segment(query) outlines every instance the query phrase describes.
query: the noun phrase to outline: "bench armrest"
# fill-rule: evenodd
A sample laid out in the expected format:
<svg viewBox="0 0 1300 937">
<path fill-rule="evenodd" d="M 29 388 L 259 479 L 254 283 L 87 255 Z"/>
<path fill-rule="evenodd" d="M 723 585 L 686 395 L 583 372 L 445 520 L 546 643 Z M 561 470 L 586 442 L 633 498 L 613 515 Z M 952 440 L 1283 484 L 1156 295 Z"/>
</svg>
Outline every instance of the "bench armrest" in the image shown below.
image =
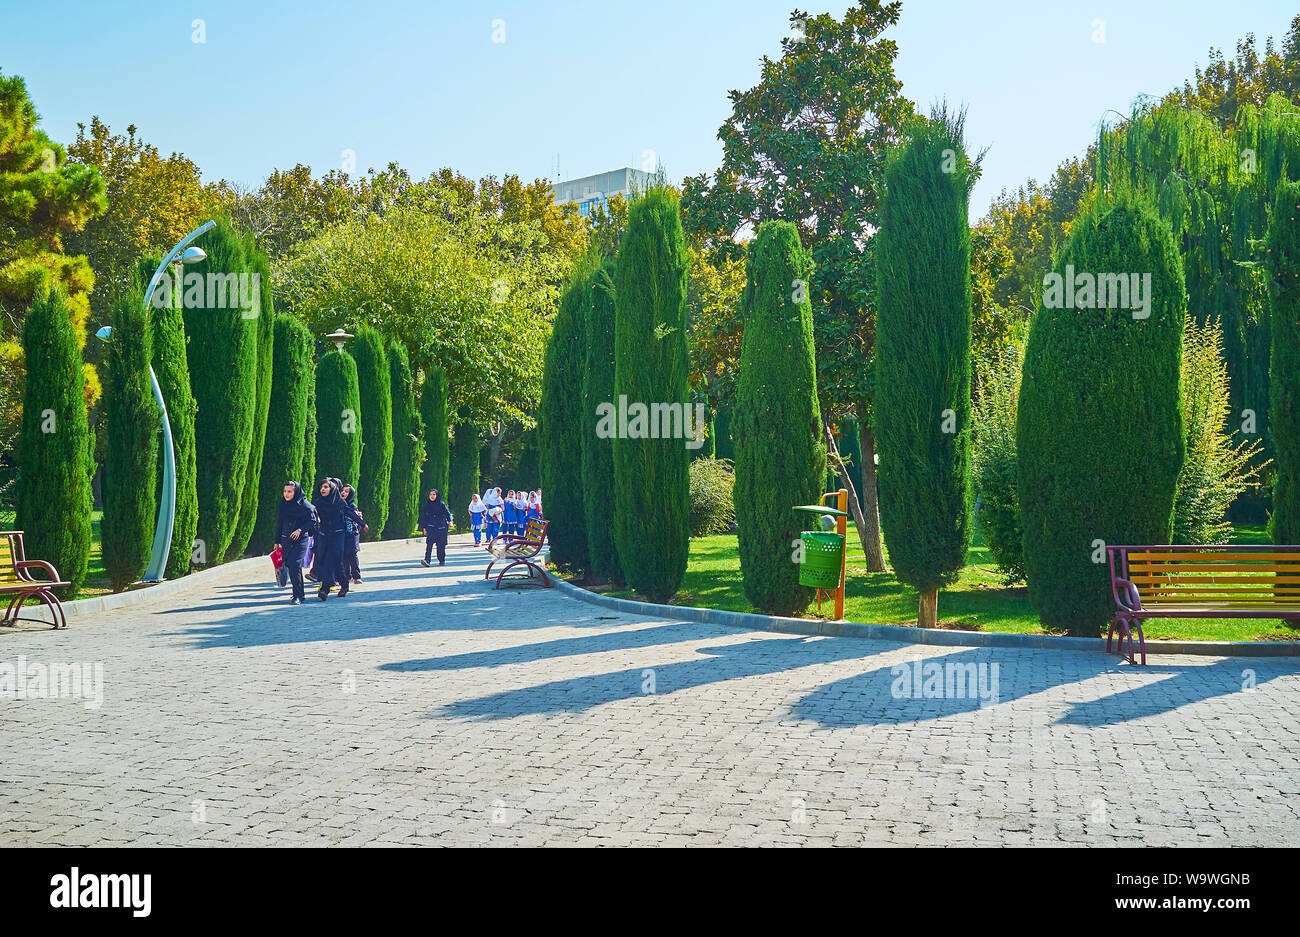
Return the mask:
<svg viewBox="0 0 1300 937">
<path fill-rule="evenodd" d="M 28 581 L 39 581 L 29 575 L 25 575 L 23 571 L 30 568 L 37 568 L 42 569 L 48 574 L 50 582 L 59 582 L 60 578 L 57 572 L 51 564 L 45 561 L 39 560 L 23 560 L 14 564 L 14 567 L 17 572 L 19 578 Z"/>
<path fill-rule="evenodd" d="M 1139 593 L 1134 583 L 1126 579 L 1115 577 L 1111 579 L 1114 598 L 1121 609 L 1133 612 L 1141 611 L 1142 607 Z"/>
</svg>

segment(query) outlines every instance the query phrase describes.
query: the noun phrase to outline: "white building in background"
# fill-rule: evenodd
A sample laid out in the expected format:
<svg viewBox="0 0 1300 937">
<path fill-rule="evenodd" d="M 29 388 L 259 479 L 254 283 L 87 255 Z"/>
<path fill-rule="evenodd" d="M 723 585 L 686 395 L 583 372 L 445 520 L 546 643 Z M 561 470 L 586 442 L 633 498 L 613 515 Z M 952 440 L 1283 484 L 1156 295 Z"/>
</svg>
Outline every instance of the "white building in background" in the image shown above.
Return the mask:
<svg viewBox="0 0 1300 937">
<path fill-rule="evenodd" d="M 581 215 L 587 216 L 598 207 L 603 207 L 613 195 L 630 196 L 634 189 L 645 190 L 654 177 L 649 173 L 629 167 L 606 172 L 557 183 L 552 186 L 555 205 L 575 202 Z"/>
</svg>

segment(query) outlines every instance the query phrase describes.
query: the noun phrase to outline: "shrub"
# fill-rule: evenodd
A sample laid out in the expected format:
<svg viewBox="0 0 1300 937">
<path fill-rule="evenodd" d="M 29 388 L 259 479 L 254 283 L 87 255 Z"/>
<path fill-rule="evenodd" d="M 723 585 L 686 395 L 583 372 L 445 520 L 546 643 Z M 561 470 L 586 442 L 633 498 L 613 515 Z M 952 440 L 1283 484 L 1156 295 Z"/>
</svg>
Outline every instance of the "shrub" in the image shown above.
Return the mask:
<svg viewBox="0 0 1300 937">
<path fill-rule="evenodd" d="M 16 487 L 17 527 L 23 531 L 27 557 L 48 561 L 69 584 L 65 597 L 78 594 L 86 576 L 91 543 L 93 444 L 86 417 L 82 353 L 75 336 L 66 299 L 61 288 L 48 282 L 39 285 L 24 322 L 23 345 L 27 367 L 19 449 L 19 475 Z"/>
<path fill-rule="evenodd" d="M 972 483 L 969 461 L 970 432 L 971 314 L 969 195 L 976 173 L 963 148 L 963 116 L 952 118 L 940 110 L 932 119 L 918 123 L 906 143 L 888 158 L 876 257 L 879 296 L 876 339 L 875 439 L 880 453 L 879 498 L 882 530 L 896 577 L 919 590 L 918 625 L 929 628 L 937 624 L 937 588 L 954 581 L 965 563 L 970 537 Z"/>
<path fill-rule="evenodd" d="M 728 460 L 705 458 L 692 460 L 689 467 L 690 483 L 690 537 L 695 538 L 729 531 L 735 528 L 736 514 L 734 496 L 735 477 L 732 463 Z"/>
<path fill-rule="evenodd" d="M 149 563 L 158 508 L 156 502 L 157 460 L 161 415 L 153 396 L 149 369 L 152 356 L 152 344 L 140 284 L 135 280 L 114 301 L 110 318 L 112 331 L 107 350 L 107 382 L 105 402 L 106 443 L 101 490 L 102 501 L 101 546 L 103 562 L 114 592 L 119 592 L 140 579 Z"/>
<path fill-rule="evenodd" d="M 1270 411 L 1276 454 L 1277 472 L 1274 487 L 1271 527 L 1274 544 L 1300 544 L 1300 183 L 1291 182 L 1280 185 L 1274 202 L 1268 235 L 1268 269 L 1271 280 L 1272 333 Z"/>
<path fill-rule="evenodd" d="M 418 519 L 419 481 L 424 455 L 423 430 L 416 408 L 414 380 L 405 346 L 395 341 L 388 346 L 387 359 L 392 400 L 392 427 L 393 449 L 388 518 L 382 535 L 388 539 L 399 539 L 412 536 Z"/>
<path fill-rule="evenodd" d="M 360 424 L 362 444 L 360 475 L 346 480 L 356 485 L 357 504 L 370 529 L 363 536 L 371 540 L 379 539 L 386 524 L 389 506 L 393 454 L 392 397 L 388 364 L 382 337 L 374 328 L 364 325 L 358 328 L 352 347 L 352 352 L 357 368 L 360 399 Z"/>
<path fill-rule="evenodd" d="M 336 477 L 349 484 L 357 485 L 361 470 L 362 440 L 360 424 L 361 412 L 356 362 L 347 351 L 339 349 L 323 354 L 317 364 L 315 373 L 317 434 L 315 458 L 315 467 L 319 477 L 312 480 L 313 486 L 323 477 Z"/>
<path fill-rule="evenodd" d="M 821 418 L 817 395 L 811 307 L 807 284 L 811 277 L 811 258 L 801 246 L 797 229 L 791 222 L 763 222 L 749 247 L 746 267 L 747 281 L 742 301 L 743 335 L 733 423 L 737 435 L 735 477 L 738 548 L 746 596 L 759 611 L 786 616 L 801 610 L 814 598 L 813 590 L 798 583 L 799 566 L 791 560 L 792 545 L 804 527 L 803 517 L 792 510 L 795 505 L 817 503 L 825 476 L 826 451 L 821 438 Z"/>
<path fill-rule="evenodd" d="M 582 484 L 588 552 L 592 574 L 598 579 L 618 583 L 624 581 L 615 535 L 613 517 L 615 486 L 612 438 L 600 438 L 596 432 L 596 408 L 600 403 L 614 400 L 615 355 L 615 296 L 613 275 L 616 271 L 613 261 L 607 261 L 592 271 L 588 281 L 589 301 L 586 335 L 586 354 L 582 388 Z"/>
<path fill-rule="evenodd" d="M 257 382 L 258 372 L 257 319 L 243 319 L 238 302 L 201 288 L 184 296 L 183 319 L 188 338 L 187 363 L 197 408 L 195 439 L 199 556 L 200 564 L 220 561 L 234 540 L 250 455 L 257 408 Z M 195 241 L 206 253 L 208 258 L 186 270 L 187 281 L 194 272 L 206 283 L 209 275 L 246 274 L 251 272 L 243 239 L 223 221 Z"/>
<path fill-rule="evenodd" d="M 256 248 L 250 236 L 245 243 L 246 254 L 257 286 L 258 316 L 249 324 L 256 329 L 256 369 L 255 406 L 251 431 L 250 449 L 240 503 L 240 509 L 233 538 L 224 558 L 230 560 L 243 554 L 249 545 L 257 519 L 265 442 L 270 403 L 275 312 L 273 308 L 270 266 L 265 254 Z M 276 500 L 280 499 L 282 492 L 276 492 Z"/>
<path fill-rule="evenodd" d="M 589 303 L 588 271 L 579 266 L 573 273 L 562 295 L 545 356 L 540 404 L 537 413 L 541 479 L 551 547 L 550 558 L 554 563 L 584 570 L 590 567 L 588 551 L 582 471 L 584 429 L 595 418 L 585 412 L 582 389 L 586 362 L 586 325 Z"/>
<path fill-rule="evenodd" d="M 1064 628 L 1077 635 L 1096 635 L 1115 612 L 1103 544 L 1169 544 L 1177 484 L 1184 457 L 1185 433 L 1180 384 L 1183 324 L 1186 301 L 1182 266 L 1170 228 L 1143 199 L 1119 189 L 1112 195 L 1094 191 L 1071 226 L 1070 236 L 1053 268 L 1063 282 L 1067 268 L 1079 274 L 1150 272 L 1149 317 L 1137 318 L 1126 308 L 1066 308 L 1064 302 L 1040 303 L 1029 330 L 1020 395 L 1016 435 L 1025 565 L 1031 597 L 1046 628 Z"/>
<path fill-rule="evenodd" d="M 1012 342 L 998 359 L 986 363 L 983 370 L 985 376 L 974 409 L 974 433 L 972 455 L 975 485 L 979 498 L 978 522 L 985 544 L 998 568 L 1009 584 L 1024 580 L 1023 537 L 1018 490 L 1019 473 L 1016 450 L 1016 422 L 1024 354 L 1023 344 Z"/>
<path fill-rule="evenodd" d="M 273 546 L 283 486 L 290 481 L 298 481 L 309 492 L 313 490 L 315 480 L 303 475 L 309 397 L 314 371 L 311 333 L 298 319 L 278 314 L 273 323 L 273 359 L 269 414 L 263 452 L 258 500 L 258 517 L 250 543 L 251 550 L 260 553 L 268 553 Z"/>
<path fill-rule="evenodd" d="M 630 404 L 686 404 L 689 366 L 685 309 L 687 258 L 681 226 L 679 200 L 671 190 L 655 187 L 632 203 L 617 263 L 615 398 L 626 396 Z M 682 439 L 616 438 L 614 445 L 616 496 L 614 512 L 618 550 L 628 585 L 654 601 L 665 601 L 677 592 L 685 573 L 689 548 L 689 453 Z"/>
<path fill-rule="evenodd" d="M 195 429 L 197 406 L 192 392 L 186 355 L 187 339 L 183 318 L 181 293 L 173 292 L 168 303 L 151 303 L 149 312 L 152 332 L 153 366 L 167 410 L 168 421 L 171 427 L 175 478 L 175 507 L 172 540 L 164 574 L 167 579 L 179 578 L 189 572 L 198 522 L 197 475 L 195 451 Z M 146 283 L 163 258 L 154 256 L 141 261 L 139 270 Z M 160 448 L 159 471 L 164 462 Z"/>
<path fill-rule="evenodd" d="M 1184 328 L 1181 379 L 1186 428 L 1185 458 L 1177 482 L 1172 533 L 1173 543 L 1209 544 L 1229 542 L 1233 528 L 1226 515 L 1236 497 L 1254 486 L 1263 462 L 1258 456 L 1263 444 L 1258 440 L 1233 442 L 1232 435 L 1225 431 L 1231 409 L 1229 375 L 1223 353 L 1222 331 L 1214 320 L 1199 326 L 1188 316 Z"/>
</svg>

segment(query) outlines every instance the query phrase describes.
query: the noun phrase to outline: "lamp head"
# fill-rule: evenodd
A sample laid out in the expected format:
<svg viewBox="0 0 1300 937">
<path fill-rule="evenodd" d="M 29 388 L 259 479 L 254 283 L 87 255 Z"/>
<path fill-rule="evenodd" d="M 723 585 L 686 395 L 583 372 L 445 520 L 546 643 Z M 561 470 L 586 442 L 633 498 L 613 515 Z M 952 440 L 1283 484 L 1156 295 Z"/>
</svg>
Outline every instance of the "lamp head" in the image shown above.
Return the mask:
<svg viewBox="0 0 1300 937">
<path fill-rule="evenodd" d="M 324 337 L 335 343 L 337 349 L 341 352 L 345 343 L 354 337 L 352 334 L 346 333 L 341 326 L 333 332 Z"/>
<path fill-rule="evenodd" d="M 200 262 L 207 259 L 207 253 L 197 246 L 190 246 L 184 250 L 178 259 L 181 264 L 191 264 Z"/>
</svg>

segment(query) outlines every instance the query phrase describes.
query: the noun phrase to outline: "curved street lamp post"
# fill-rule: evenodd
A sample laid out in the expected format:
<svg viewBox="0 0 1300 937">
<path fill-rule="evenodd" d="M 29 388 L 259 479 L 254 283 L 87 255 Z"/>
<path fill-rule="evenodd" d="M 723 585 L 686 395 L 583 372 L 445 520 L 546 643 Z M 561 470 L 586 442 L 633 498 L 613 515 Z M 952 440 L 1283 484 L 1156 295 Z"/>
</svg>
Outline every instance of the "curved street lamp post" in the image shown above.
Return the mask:
<svg viewBox="0 0 1300 937">
<path fill-rule="evenodd" d="M 149 566 L 141 582 L 151 583 L 162 581 L 174 531 L 175 499 L 175 458 L 172 434 L 167 410 L 155 372 L 150 363 L 149 370 L 153 395 L 160 411 L 163 433 L 163 451 L 164 461 L 163 484 L 157 522 Z M 163 259 L 150 281 L 144 297 L 144 310 L 149 311 L 152 294 L 170 264 L 192 264 L 206 259 L 206 255 L 199 247 L 187 247 L 192 241 L 215 225 L 215 221 L 208 221 L 187 235 L 171 249 Z M 106 341 L 111 337 L 111 327 L 103 327 L 95 334 Z"/>
</svg>

